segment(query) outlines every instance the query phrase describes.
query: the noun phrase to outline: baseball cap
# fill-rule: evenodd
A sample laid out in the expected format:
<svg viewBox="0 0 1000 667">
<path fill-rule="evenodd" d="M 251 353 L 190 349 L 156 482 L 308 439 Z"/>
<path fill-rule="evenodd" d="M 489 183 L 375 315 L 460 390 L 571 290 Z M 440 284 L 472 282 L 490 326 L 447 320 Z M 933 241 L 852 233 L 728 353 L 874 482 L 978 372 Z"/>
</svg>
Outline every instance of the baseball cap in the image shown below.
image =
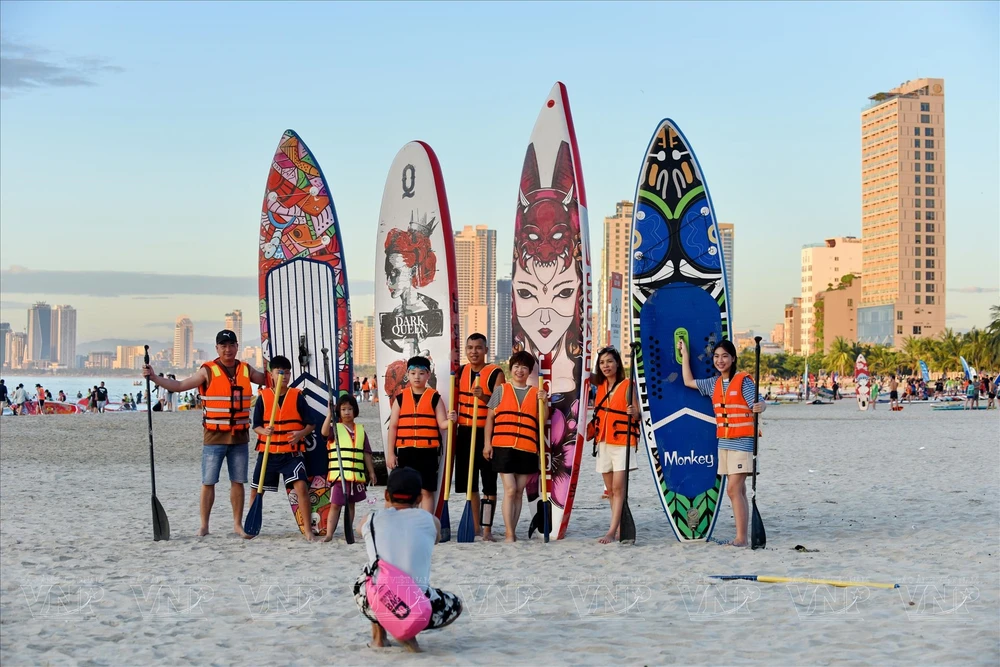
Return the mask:
<svg viewBox="0 0 1000 667">
<path fill-rule="evenodd" d="M 392 502 L 413 503 L 420 498 L 422 480 L 420 474 L 412 468 L 406 467 L 397 467 L 390 472 L 387 483 L 387 491 Z"/>
<path fill-rule="evenodd" d="M 227 329 L 220 331 L 217 335 L 216 340 L 216 344 L 237 343 L 237 339 L 236 334 L 232 331 Z"/>
</svg>

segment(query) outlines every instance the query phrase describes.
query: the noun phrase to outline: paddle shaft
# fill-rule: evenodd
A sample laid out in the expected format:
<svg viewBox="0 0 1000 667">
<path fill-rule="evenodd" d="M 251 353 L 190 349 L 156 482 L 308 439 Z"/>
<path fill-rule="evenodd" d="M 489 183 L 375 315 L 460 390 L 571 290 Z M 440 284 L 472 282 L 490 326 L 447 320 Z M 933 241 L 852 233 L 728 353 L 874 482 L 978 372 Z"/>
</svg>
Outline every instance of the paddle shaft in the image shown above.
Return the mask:
<svg viewBox="0 0 1000 667">
<path fill-rule="evenodd" d="M 545 441 L 545 424 L 547 407 L 543 398 L 539 395 L 538 402 L 538 423 L 540 462 L 540 485 L 542 504 L 542 526 L 543 542 L 548 543 L 551 531 L 549 501 L 547 482 L 548 470 L 547 449 Z M 539 394 L 543 391 L 543 380 L 541 372 L 539 372 L 538 381 L 538 390 Z"/>
<path fill-rule="evenodd" d="M 265 441 L 264 455 L 262 460 L 257 489 L 258 498 L 263 495 L 263 484 L 269 456 L 269 451 L 272 434 L 269 431 Z M 274 388 L 275 399 L 273 403 L 268 425 L 268 430 L 273 432 L 273 426 L 276 419 L 280 394 L 283 382 L 283 376 L 279 375 Z"/>
<path fill-rule="evenodd" d="M 151 386 L 149 377 L 147 375 L 146 380 L 147 406 L 148 436 L 149 442 L 149 453 L 151 473 L 151 479 L 152 495 L 155 499 L 156 494 L 155 485 L 155 471 L 153 441 L 153 432 L 151 408 Z M 144 346 L 145 351 L 144 358 L 144 364 L 149 367 L 150 359 L 148 351 L 150 346 Z"/>
<path fill-rule="evenodd" d="M 452 470 L 453 442 L 454 434 L 454 422 L 449 418 L 445 457 L 444 492 L 444 501 L 450 500 L 450 494 Z M 456 394 L 455 389 L 456 380 L 453 372 L 450 377 L 449 412 L 455 409 Z"/>
<path fill-rule="evenodd" d="M 625 468 L 625 481 L 623 493 L 622 511 L 619 526 L 619 541 L 628 542 L 634 543 L 636 537 L 634 520 L 628 505 L 628 499 L 631 456 L 631 452 L 633 445 L 633 416 L 628 416 Z M 627 404 L 627 409 L 632 409 L 634 398 L 634 384 L 636 351 L 639 344 L 634 341 L 630 347 L 630 364 L 629 369 L 630 379 L 626 394 Z"/>
<path fill-rule="evenodd" d="M 473 395 L 472 421 L 472 425 L 470 443 L 469 465 L 467 478 L 466 495 L 468 499 L 471 496 L 474 473 L 475 453 L 476 443 L 479 399 Z M 473 386 L 473 390 L 480 385 L 478 376 Z M 449 435 L 451 432 L 451 422 L 449 419 Z"/>
<path fill-rule="evenodd" d="M 737 579 L 755 581 L 763 583 L 802 583 L 826 585 L 837 587 L 850 587 L 861 586 L 874 588 L 891 589 L 899 588 L 898 584 L 888 583 L 843 581 L 837 580 L 829 580 L 805 578 L 796 578 L 780 577 L 760 575 L 711 575 L 711 578 L 726 580 L 735 580 Z"/>
<path fill-rule="evenodd" d="M 753 439 L 753 459 L 752 494 L 755 503 L 756 497 L 757 465 L 759 434 L 758 426 L 759 422 L 759 413 L 754 410 L 753 417 L 754 428 Z M 755 339 L 755 371 L 754 375 L 755 391 L 755 408 L 760 398 L 760 356 L 761 352 L 760 343 L 762 338 L 758 336 Z"/>
</svg>

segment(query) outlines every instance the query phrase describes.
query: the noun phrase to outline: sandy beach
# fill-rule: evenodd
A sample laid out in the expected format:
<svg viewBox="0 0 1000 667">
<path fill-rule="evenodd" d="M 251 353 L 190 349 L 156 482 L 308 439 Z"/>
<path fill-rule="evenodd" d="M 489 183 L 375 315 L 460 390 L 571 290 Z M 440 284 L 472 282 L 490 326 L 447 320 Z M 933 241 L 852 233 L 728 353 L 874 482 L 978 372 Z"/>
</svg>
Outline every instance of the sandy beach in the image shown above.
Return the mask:
<svg viewBox="0 0 1000 667">
<path fill-rule="evenodd" d="M 0 579 L 0 659 L 5 665 L 238 664 L 447 664 L 704 664 L 765 662 L 773 664 L 996 664 L 1000 659 L 1000 453 L 997 442 L 999 412 L 933 412 L 929 405 L 906 406 L 904 412 L 859 413 L 852 399 L 833 406 L 770 406 L 764 418 L 758 504 L 767 529 L 767 550 L 753 551 L 714 544 L 681 545 L 674 540 L 653 490 L 645 455 L 632 479 L 630 504 L 639 531 L 636 546 L 597 545 L 610 516 L 590 455 L 585 456 L 568 538 L 560 542 L 443 544 L 435 552 L 431 582 L 464 598 L 464 615 L 448 629 L 421 635 L 422 655 L 366 649 L 370 626 L 357 612 L 349 588 L 366 560 L 362 544 L 308 544 L 299 537 L 283 493 L 265 495 L 263 531 L 247 542 L 232 535 L 226 474 L 218 488 L 211 536 L 197 539 L 201 428 L 197 413 L 154 415 L 158 496 L 170 518 L 173 540 L 152 542 L 146 417 L 138 414 L 3 418 L 0 422 Z M 902 584 L 898 590 L 714 581 L 707 574 L 744 573 Z M 727 500 L 714 537 L 724 541 L 735 534 Z M 453 496 L 449 510 L 456 527 L 465 497 Z"/>
</svg>

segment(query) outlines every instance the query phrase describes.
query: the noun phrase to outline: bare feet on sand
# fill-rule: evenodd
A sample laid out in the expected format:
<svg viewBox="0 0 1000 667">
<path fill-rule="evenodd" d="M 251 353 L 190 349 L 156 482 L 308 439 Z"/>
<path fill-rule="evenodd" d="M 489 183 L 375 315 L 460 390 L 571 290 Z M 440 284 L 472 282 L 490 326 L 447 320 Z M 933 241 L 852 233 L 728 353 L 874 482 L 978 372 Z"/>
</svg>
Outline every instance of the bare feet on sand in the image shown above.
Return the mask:
<svg viewBox="0 0 1000 667">
<path fill-rule="evenodd" d="M 513 533 L 509 533 L 509 532 L 505 534 L 505 542 L 512 543 L 517 542 L 517 539 L 515 534 Z"/>
<path fill-rule="evenodd" d="M 209 530 L 207 526 L 202 526 L 197 533 L 196 536 L 201 537 L 205 536 L 209 534 Z"/>
<path fill-rule="evenodd" d="M 745 539 L 739 541 L 735 540 L 727 544 L 727 546 L 742 547 L 747 547 L 749 543 Z"/>
<path fill-rule="evenodd" d="M 488 529 L 484 529 L 482 537 L 483 541 L 490 542 L 494 542 L 495 540 L 492 534 L 492 531 Z"/>
<path fill-rule="evenodd" d="M 234 526 L 233 533 L 241 537 L 249 539 L 250 536 L 247 535 L 240 524 L 236 523 Z"/>
<path fill-rule="evenodd" d="M 598 542 L 602 544 L 608 544 L 614 542 L 618 539 L 617 530 L 613 531 L 610 531 L 604 536 L 598 539 Z"/>
</svg>

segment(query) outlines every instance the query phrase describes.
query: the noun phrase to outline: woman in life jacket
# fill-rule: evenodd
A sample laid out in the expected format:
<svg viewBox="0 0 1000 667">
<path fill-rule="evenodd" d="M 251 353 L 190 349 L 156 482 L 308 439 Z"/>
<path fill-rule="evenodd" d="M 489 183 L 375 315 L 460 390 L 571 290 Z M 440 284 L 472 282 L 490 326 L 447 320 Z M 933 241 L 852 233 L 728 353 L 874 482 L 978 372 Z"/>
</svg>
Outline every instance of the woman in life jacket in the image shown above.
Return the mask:
<svg viewBox="0 0 1000 667">
<path fill-rule="evenodd" d="M 626 475 L 626 449 L 630 444 L 633 448 L 628 467 L 629 471 L 637 469 L 638 424 L 637 420 L 640 413 L 638 398 L 630 380 L 626 378 L 620 354 L 612 345 L 598 351 L 597 368 L 591 379 L 592 385 L 596 386 L 595 407 L 592 422 L 594 429 L 594 439 L 597 444 L 597 472 L 601 473 L 611 506 L 611 520 L 608 532 L 598 540 L 605 545 L 616 541 L 624 505 L 624 494 Z"/>
<path fill-rule="evenodd" d="M 731 544 L 735 546 L 748 546 L 748 507 L 745 484 L 746 477 L 753 472 L 754 413 L 762 413 L 766 408 L 766 402 L 755 402 L 755 385 L 749 374 L 736 371 L 737 352 L 734 345 L 728 340 L 722 340 L 713 347 L 713 365 L 719 373 L 718 377 L 695 379 L 691 370 L 688 349 L 682 338 L 678 342 L 685 386 L 697 390 L 703 395 L 713 399 L 719 443 L 718 473 L 727 476 L 727 493 L 733 509 L 737 535 Z"/>
</svg>

